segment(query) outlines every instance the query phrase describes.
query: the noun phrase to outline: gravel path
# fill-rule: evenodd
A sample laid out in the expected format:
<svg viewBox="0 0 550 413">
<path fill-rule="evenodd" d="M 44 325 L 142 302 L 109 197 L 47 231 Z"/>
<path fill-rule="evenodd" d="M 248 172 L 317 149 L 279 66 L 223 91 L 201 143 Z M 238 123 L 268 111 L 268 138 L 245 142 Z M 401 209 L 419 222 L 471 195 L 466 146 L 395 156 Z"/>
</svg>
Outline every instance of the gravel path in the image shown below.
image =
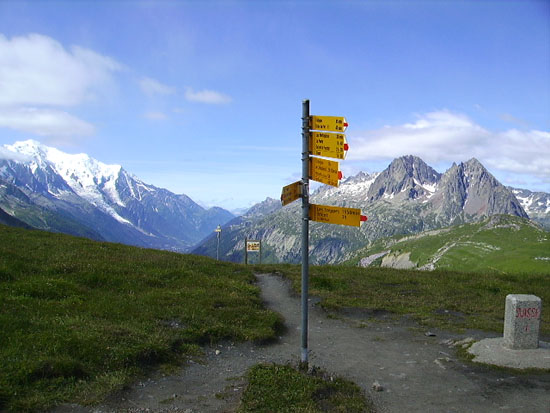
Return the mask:
<svg viewBox="0 0 550 413">
<path fill-rule="evenodd" d="M 405 318 L 399 321 L 392 320 L 383 314 L 370 314 L 364 311 L 351 311 L 339 318 L 329 318 L 311 299 L 309 332 L 310 364 L 353 380 L 372 398 L 379 412 L 495 412 L 550 413 L 550 374 L 531 375 L 510 373 L 460 361 L 456 356 L 456 345 L 469 336 L 477 340 L 491 335 L 476 332 L 461 335 L 435 330 L 428 332 Z M 232 412 L 236 407 L 245 384 L 243 377 L 249 367 L 260 362 L 298 363 L 300 355 L 300 300 L 290 289 L 288 281 L 276 275 L 257 275 L 265 304 L 285 317 L 287 332 L 274 344 L 258 347 L 250 343 L 239 344 L 227 343 L 207 348 L 204 363 L 189 363 L 179 374 L 154 377 L 137 383 L 127 391 L 114 395 L 103 404 L 92 408 L 70 405 L 59 407 L 54 413 L 75 412 L 183 412 L 187 413 Z M 381 392 L 373 389 L 374 381 L 381 385 Z"/>
</svg>

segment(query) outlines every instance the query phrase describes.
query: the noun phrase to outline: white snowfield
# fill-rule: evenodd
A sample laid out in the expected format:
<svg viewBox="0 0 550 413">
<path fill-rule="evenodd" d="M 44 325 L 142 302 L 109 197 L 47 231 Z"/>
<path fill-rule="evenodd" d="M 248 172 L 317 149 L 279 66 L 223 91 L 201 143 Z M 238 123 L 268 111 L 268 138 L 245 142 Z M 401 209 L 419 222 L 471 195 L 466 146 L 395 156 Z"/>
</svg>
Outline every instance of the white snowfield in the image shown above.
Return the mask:
<svg viewBox="0 0 550 413">
<path fill-rule="evenodd" d="M 27 140 L 4 146 L 7 150 L 25 156 L 24 160 L 17 161 L 29 165 L 34 173 L 38 168 L 42 168 L 48 165 L 63 178 L 69 187 L 78 195 L 110 215 L 121 223 L 132 225 L 129 221 L 119 215 L 109 202 L 125 207 L 116 188 L 116 183 L 121 175 L 122 167 L 118 165 L 107 165 L 85 154 L 68 154 L 54 148 L 49 147 L 33 140 Z M 62 198 L 63 194 L 56 190 L 49 192 L 54 196 Z"/>
</svg>

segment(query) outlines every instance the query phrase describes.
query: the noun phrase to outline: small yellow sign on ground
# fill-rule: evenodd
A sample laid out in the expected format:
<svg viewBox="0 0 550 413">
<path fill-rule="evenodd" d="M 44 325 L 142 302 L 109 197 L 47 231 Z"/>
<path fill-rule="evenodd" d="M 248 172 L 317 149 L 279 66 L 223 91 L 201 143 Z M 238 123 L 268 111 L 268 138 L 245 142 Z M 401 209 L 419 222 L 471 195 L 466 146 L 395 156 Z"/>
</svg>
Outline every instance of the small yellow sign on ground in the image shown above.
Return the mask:
<svg viewBox="0 0 550 413">
<path fill-rule="evenodd" d="M 311 130 L 328 131 L 339 132 L 343 132 L 347 129 L 348 124 L 345 117 L 330 116 L 311 116 L 310 127 Z"/>
<path fill-rule="evenodd" d="M 309 214 L 311 220 L 319 222 L 359 227 L 366 218 L 362 218 L 361 209 L 341 207 L 310 204 Z"/>
<path fill-rule="evenodd" d="M 282 188 L 281 201 L 282 205 L 284 206 L 300 198 L 302 193 L 302 186 L 301 181 L 298 181 L 286 186 Z"/>
<path fill-rule="evenodd" d="M 319 158 L 311 157 L 310 160 L 310 179 L 333 186 L 338 187 L 342 175 L 339 169 L 339 164 L 337 161 L 333 161 Z"/>
<path fill-rule="evenodd" d="M 312 155 L 321 156 L 339 159 L 344 159 L 346 155 L 348 147 L 345 134 L 321 132 L 311 132 L 310 135 L 309 149 Z"/>
</svg>

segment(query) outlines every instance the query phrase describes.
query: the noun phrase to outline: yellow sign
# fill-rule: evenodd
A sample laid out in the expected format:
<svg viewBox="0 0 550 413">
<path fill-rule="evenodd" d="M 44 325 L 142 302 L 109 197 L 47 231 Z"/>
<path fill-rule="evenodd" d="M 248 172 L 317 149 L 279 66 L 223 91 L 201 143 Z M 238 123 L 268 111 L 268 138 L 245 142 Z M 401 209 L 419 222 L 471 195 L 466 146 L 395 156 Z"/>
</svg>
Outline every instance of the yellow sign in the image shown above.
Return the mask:
<svg viewBox="0 0 550 413">
<path fill-rule="evenodd" d="M 339 132 L 343 132 L 347 129 L 348 124 L 345 117 L 326 116 L 311 116 L 310 127 L 311 130 L 328 131 Z"/>
<path fill-rule="evenodd" d="M 345 134 L 320 132 L 311 132 L 310 135 L 309 149 L 312 155 L 321 156 L 339 159 L 344 159 L 346 155 L 348 147 Z"/>
<path fill-rule="evenodd" d="M 260 250 L 261 243 L 260 241 L 248 240 L 247 241 L 246 248 L 247 252 L 259 252 Z"/>
<path fill-rule="evenodd" d="M 311 220 L 319 222 L 334 224 L 353 226 L 360 226 L 362 221 L 366 220 L 366 217 L 362 216 L 360 209 L 320 205 L 314 204 L 310 204 L 309 214 Z"/>
<path fill-rule="evenodd" d="M 338 187 L 339 181 L 343 176 L 339 170 L 339 162 L 318 158 L 312 157 L 310 159 L 310 179 L 327 184 L 333 186 Z"/>
<path fill-rule="evenodd" d="M 300 198 L 302 193 L 302 186 L 300 181 L 298 181 L 286 186 L 282 188 L 281 201 L 282 205 L 284 206 Z"/>
</svg>

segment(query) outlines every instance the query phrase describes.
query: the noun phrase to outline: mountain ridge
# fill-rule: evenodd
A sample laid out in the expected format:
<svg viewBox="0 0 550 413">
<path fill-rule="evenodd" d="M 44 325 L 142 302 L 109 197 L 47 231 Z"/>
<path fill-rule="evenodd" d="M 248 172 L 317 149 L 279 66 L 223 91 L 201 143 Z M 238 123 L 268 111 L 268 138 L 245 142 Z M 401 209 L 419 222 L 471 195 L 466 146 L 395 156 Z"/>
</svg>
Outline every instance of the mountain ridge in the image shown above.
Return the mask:
<svg viewBox="0 0 550 413">
<path fill-rule="evenodd" d="M 226 260 L 242 261 L 245 238 L 263 240 L 263 261 L 268 262 L 298 262 L 300 258 L 300 201 L 283 207 L 277 199 L 269 198 L 255 205 L 238 217 L 219 207 L 205 209 L 184 194 L 177 195 L 165 189 L 149 185 L 128 172 L 121 165 L 107 165 L 85 154 L 71 155 L 31 140 L 3 146 L 12 155 L 12 159 L 0 159 L 0 206 L 3 212 L 2 219 L 32 227 L 134 245 L 215 256 L 217 243 L 213 229 L 222 224 L 221 257 Z M 542 225 L 550 229 L 550 194 L 505 187 L 475 158 L 453 165 L 443 173 L 439 173 L 417 156 L 407 155 L 393 160 L 384 171 L 373 173 L 361 172 L 344 180 L 338 187 L 321 186 L 310 195 L 311 203 L 359 208 L 370 218 L 360 229 L 311 222 L 310 255 L 312 263 L 336 263 L 348 259 L 357 249 L 382 238 L 402 234 L 415 234 L 428 230 L 482 220 L 495 214 L 508 214 L 526 218 L 530 215 Z"/>
<path fill-rule="evenodd" d="M 0 205 L 11 216 L 37 228 L 80 235 L 91 231 L 96 233 L 93 238 L 139 246 L 173 250 L 182 252 L 187 250 L 202 239 L 218 225 L 226 222 L 234 217 L 231 213 L 221 208 L 204 209 L 185 194 L 177 195 L 167 190 L 147 184 L 127 172 L 121 165 L 107 165 L 85 154 L 70 155 L 32 140 L 27 140 L 3 147 L 14 154 L 13 159 L 0 159 Z M 40 216 L 44 211 L 53 216 L 49 223 L 40 223 Z M 70 232 L 68 226 L 74 228 Z"/>
<path fill-rule="evenodd" d="M 344 180 L 338 187 L 322 186 L 310 195 L 310 203 L 358 208 L 369 217 L 360 229 L 314 222 L 310 222 L 310 262 L 317 264 L 330 264 L 344 261 L 352 255 L 353 251 L 378 239 L 399 234 L 416 234 L 423 231 L 471 222 L 477 222 L 496 214 L 509 214 L 524 218 L 529 217 L 511 190 L 503 185 L 475 158 L 453 165 L 441 175 L 417 156 L 407 155 L 393 160 L 384 171 L 372 174 L 361 172 Z M 244 216 L 239 220 L 232 220 L 224 229 L 224 235 L 227 239 L 221 242 L 220 255 L 228 260 L 241 261 L 245 238 L 262 239 L 262 259 L 266 262 L 299 262 L 301 245 L 300 218 L 301 205 L 299 201 L 262 216 Z M 212 256 L 214 238 L 210 235 L 192 252 Z"/>
</svg>

